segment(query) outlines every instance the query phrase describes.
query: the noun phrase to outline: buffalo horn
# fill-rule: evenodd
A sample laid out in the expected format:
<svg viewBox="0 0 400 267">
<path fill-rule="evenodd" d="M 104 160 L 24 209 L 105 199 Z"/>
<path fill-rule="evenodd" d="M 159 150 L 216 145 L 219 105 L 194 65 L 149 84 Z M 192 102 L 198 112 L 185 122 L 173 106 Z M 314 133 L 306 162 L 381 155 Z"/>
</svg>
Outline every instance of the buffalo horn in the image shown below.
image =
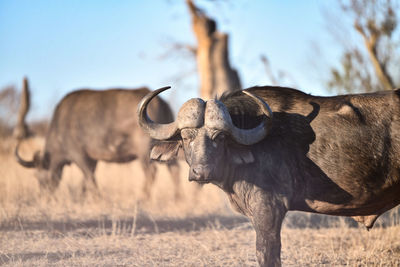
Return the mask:
<svg viewBox="0 0 400 267">
<path fill-rule="evenodd" d="M 160 140 L 164 140 L 168 139 L 172 137 L 176 134 L 178 130 L 177 123 L 175 122 L 170 123 L 166 124 L 161 124 L 153 122 L 147 115 L 147 106 L 152 99 L 162 92 L 166 90 L 171 88 L 169 85 L 168 87 L 164 87 L 153 91 L 147 94 L 141 101 L 138 106 L 138 111 L 139 124 L 153 139 Z"/>
<path fill-rule="evenodd" d="M 259 125 L 254 128 L 250 129 L 241 129 L 233 125 L 233 123 L 229 125 L 230 129 L 229 130 L 232 136 L 235 140 L 237 142 L 244 145 L 251 145 L 260 142 L 266 136 L 271 125 L 272 119 L 273 114 L 268 104 L 264 100 L 248 91 L 243 90 L 242 92 L 254 99 L 261 109 L 264 115 L 264 119 Z"/>
<path fill-rule="evenodd" d="M 39 152 L 36 152 L 33 160 L 29 161 L 27 161 L 23 159 L 20 157 L 18 152 L 20 143 L 18 143 L 15 149 L 15 156 L 18 163 L 23 166 L 27 168 L 35 168 L 38 164 L 38 158 Z"/>
</svg>

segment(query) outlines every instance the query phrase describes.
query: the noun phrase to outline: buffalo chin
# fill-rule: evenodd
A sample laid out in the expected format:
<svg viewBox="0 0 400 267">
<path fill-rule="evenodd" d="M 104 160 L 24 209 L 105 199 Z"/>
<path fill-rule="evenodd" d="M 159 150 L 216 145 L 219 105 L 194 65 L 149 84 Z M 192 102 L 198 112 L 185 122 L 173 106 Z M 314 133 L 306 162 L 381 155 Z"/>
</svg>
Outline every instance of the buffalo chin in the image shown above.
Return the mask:
<svg viewBox="0 0 400 267">
<path fill-rule="evenodd" d="M 210 178 L 204 179 L 199 179 L 193 178 L 189 176 L 188 180 L 190 181 L 188 182 L 196 182 L 200 184 L 204 184 L 211 183 L 213 179 L 208 179 Z"/>
</svg>

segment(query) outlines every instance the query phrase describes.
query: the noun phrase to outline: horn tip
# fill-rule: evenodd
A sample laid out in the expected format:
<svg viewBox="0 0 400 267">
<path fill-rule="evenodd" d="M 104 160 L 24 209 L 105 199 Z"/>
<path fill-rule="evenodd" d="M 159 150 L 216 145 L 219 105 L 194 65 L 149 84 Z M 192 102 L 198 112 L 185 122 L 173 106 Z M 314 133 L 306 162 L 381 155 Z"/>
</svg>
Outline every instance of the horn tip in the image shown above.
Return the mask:
<svg viewBox="0 0 400 267">
<path fill-rule="evenodd" d="M 242 90 L 243 93 L 247 95 L 252 97 L 253 96 L 255 95 L 251 93 L 246 90 Z"/>
<path fill-rule="evenodd" d="M 171 86 L 166 86 L 161 88 L 160 88 L 156 90 L 158 92 L 162 92 L 171 88 Z"/>
</svg>

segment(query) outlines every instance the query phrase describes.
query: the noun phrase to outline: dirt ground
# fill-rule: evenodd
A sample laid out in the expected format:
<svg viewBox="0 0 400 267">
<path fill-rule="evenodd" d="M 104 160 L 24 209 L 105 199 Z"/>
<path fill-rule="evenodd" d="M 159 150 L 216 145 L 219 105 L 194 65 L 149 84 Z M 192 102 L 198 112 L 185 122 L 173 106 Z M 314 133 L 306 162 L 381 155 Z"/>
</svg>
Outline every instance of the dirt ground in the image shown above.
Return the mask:
<svg viewBox="0 0 400 267">
<path fill-rule="evenodd" d="M 142 188 L 145 178 L 137 162 L 126 164 L 112 164 L 100 163 L 96 172 L 102 198 L 88 196 L 82 197 L 79 190 L 82 182 L 82 174 L 74 165 L 66 168 L 59 188 L 53 196 L 41 196 L 33 170 L 24 169 L 15 163 L 11 150 L 3 149 L 0 158 L 0 264 L 6 266 L 113 266 L 117 265 L 136 266 L 257 266 L 255 255 L 255 232 L 246 218 L 232 211 L 224 194 L 216 186 L 208 185 L 201 187 L 187 181 L 187 166 L 181 162 L 182 169 L 180 190 L 185 194 L 179 202 L 174 200 L 174 187 L 165 166 L 160 166 L 150 200 L 144 200 Z M 282 232 L 282 266 L 400 266 L 400 237 L 399 210 L 386 214 L 370 232 L 345 218 L 312 215 L 304 213 L 288 213 Z M 21 148 L 27 157 L 36 147 L 42 146 L 40 140 L 32 139 Z"/>
</svg>

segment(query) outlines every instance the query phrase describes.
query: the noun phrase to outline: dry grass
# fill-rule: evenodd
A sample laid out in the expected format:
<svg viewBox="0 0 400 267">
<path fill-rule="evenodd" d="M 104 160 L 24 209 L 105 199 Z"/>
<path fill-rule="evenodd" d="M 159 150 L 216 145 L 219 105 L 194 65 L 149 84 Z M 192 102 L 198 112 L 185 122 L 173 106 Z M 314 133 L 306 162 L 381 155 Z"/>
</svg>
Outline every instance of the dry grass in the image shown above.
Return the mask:
<svg viewBox="0 0 400 267">
<path fill-rule="evenodd" d="M 182 162 L 181 186 L 185 196 L 183 200 L 176 203 L 173 198 L 174 188 L 165 167 L 160 166 L 151 201 L 143 201 L 142 197 L 143 173 L 136 162 L 129 164 L 110 164 L 100 163 L 96 172 L 102 198 L 97 200 L 89 197 L 83 199 L 78 192 L 82 181 L 82 175 L 76 167 L 72 166 L 65 169 L 61 185 L 53 197 L 41 196 L 32 170 L 27 170 L 17 165 L 12 156 L 12 143 L 3 141 L 0 157 L 0 264 L 7 266 L 45 266 L 49 265 L 88 266 L 98 265 L 105 266 L 123 265 L 134 266 L 256 266 L 255 251 L 255 233 L 247 219 L 232 212 L 225 196 L 220 190 L 210 184 L 200 188 L 186 180 L 187 167 Z M 400 226 L 377 227 L 368 232 L 362 228 L 352 227 L 344 219 L 334 220 L 329 217 L 314 217 L 310 215 L 292 213 L 286 220 L 282 233 L 282 262 L 284 266 L 400 266 Z M 41 145 L 41 140 L 31 140 L 22 147 L 27 155 Z M 318 226 L 330 226 L 318 228 L 309 222 L 319 220 Z M 391 221 L 398 221 L 399 217 L 391 217 Z M 299 228 L 293 227 L 299 224 L 306 227 Z"/>
</svg>

